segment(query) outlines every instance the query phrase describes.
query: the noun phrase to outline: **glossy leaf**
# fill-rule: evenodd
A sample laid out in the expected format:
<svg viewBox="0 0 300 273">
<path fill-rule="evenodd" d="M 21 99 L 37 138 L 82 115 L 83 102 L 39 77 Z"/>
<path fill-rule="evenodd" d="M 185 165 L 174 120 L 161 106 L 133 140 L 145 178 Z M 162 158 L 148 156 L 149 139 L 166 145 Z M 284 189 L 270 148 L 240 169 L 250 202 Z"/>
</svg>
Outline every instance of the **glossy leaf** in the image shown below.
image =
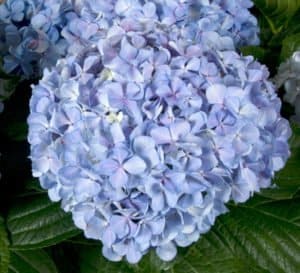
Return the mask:
<svg viewBox="0 0 300 273">
<path fill-rule="evenodd" d="M 300 33 L 298 33 L 287 37 L 287 38 L 284 39 L 282 45 L 281 60 L 284 61 L 288 58 L 292 56 L 295 51 L 300 50 Z"/>
<path fill-rule="evenodd" d="M 276 34 L 280 32 L 284 26 L 288 24 L 289 20 L 295 15 L 297 11 L 300 7 L 300 0 L 254 0 L 255 5 L 261 12 L 264 15 L 268 22 L 273 33 L 274 34 Z"/>
<path fill-rule="evenodd" d="M 184 257 L 176 261 L 175 267 L 167 272 L 174 273 L 242 273 L 297 273 L 300 267 L 300 205 L 299 207 L 300 198 L 289 200 L 276 201 L 260 197 L 256 197 L 246 204 L 238 206 L 234 205 L 230 206 L 231 212 L 219 218 L 212 230 L 193 246 L 192 246 Z"/>
<path fill-rule="evenodd" d="M 0 74 L 0 100 L 3 101 L 9 99 L 9 97 L 13 94 L 16 89 L 17 86 L 19 82 L 19 79 L 17 78 L 7 79 L 1 78 L 1 72 Z"/>
<path fill-rule="evenodd" d="M 253 57 L 261 62 L 263 62 L 264 58 L 266 54 L 266 50 L 263 48 L 255 46 L 248 46 L 240 49 L 243 55 L 246 56 L 252 55 Z"/>
<path fill-rule="evenodd" d="M 9 243 L 7 237 L 6 229 L 5 228 L 4 221 L 2 217 L 0 217 L 0 273 L 7 273 L 10 255 L 9 250 Z"/>
<path fill-rule="evenodd" d="M 11 255 L 11 262 L 9 266 L 9 273 L 58 273 L 57 269 L 54 263 L 44 250 L 32 250 L 30 251 L 13 251 Z"/>
<path fill-rule="evenodd" d="M 15 206 L 10 210 L 7 221 L 9 230 L 11 235 L 12 245 L 13 249 L 28 249 L 41 248 L 59 243 L 60 242 L 76 235 L 81 232 L 75 227 L 69 214 L 65 213 L 60 207 L 58 203 L 52 203 L 46 195 L 40 194 L 33 197 L 29 197 L 21 198 L 17 201 Z"/>
<path fill-rule="evenodd" d="M 32 178 L 30 180 L 26 181 L 26 190 L 39 193 L 46 193 L 47 191 L 42 188 L 39 183 L 38 179 Z"/>
</svg>

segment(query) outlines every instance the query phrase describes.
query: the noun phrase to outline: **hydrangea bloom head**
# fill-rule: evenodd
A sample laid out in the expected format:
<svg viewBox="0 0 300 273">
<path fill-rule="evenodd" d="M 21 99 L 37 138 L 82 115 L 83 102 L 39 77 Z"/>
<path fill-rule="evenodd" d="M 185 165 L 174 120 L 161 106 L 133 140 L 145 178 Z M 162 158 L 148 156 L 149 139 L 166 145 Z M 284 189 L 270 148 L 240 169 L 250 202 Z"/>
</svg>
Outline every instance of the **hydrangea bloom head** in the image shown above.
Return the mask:
<svg viewBox="0 0 300 273">
<path fill-rule="evenodd" d="M 245 202 L 254 192 L 270 185 L 274 172 L 282 168 L 289 155 L 287 140 L 290 135 L 289 124 L 279 114 L 281 104 L 272 84 L 267 80 L 268 70 L 250 57 L 242 57 L 233 51 L 203 50 L 202 45 L 188 45 L 182 41 L 164 43 L 164 39 L 169 36 L 163 30 L 143 31 L 148 24 L 140 25 L 140 21 L 123 20 L 109 29 L 106 39 L 100 39 L 97 48 L 93 47 L 58 62 L 56 68 L 46 72 L 39 84 L 33 88 L 33 94 L 30 104 L 31 113 L 28 120 L 33 174 L 40 179 L 42 187 L 48 190 L 50 198 L 54 201 L 61 200 L 63 209 L 72 212 L 75 224 L 84 231 L 86 237 L 102 240 L 103 244 L 103 254 L 110 260 L 118 261 L 125 257 L 130 263 L 137 263 L 150 248 L 154 248 L 161 259 L 170 261 L 176 254 L 176 246 L 187 246 L 196 241 L 202 233 L 207 232 L 217 216 L 225 212 L 225 203 L 231 199 L 237 202 Z"/>
<path fill-rule="evenodd" d="M 228 38 L 232 39 L 234 46 L 239 47 L 249 45 L 255 45 L 259 44 L 258 32 L 259 32 L 257 20 L 250 12 L 249 10 L 253 5 L 252 1 L 234 0 L 235 1 L 227 0 L 215 0 L 211 1 L 205 0 L 199 0 L 195 1 L 190 1 L 191 5 L 189 9 L 190 13 L 187 27 L 187 31 L 197 42 L 206 43 L 212 44 L 214 47 L 219 46 L 219 48 L 224 49 L 224 44 L 228 50 L 230 45 L 228 40 Z M 217 43 L 215 42 L 216 33 L 220 36 Z"/>
<path fill-rule="evenodd" d="M 62 38 L 60 33 L 64 23 L 64 16 L 71 7 L 67 2 L 54 0 L 48 1 L 38 1 L 28 0 L 24 1 L 16 0 L 10 0 L 0 5 L 0 30 L 1 38 L 0 42 L 1 54 L 3 58 L 3 67 L 6 72 L 21 75 L 27 77 L 35 77 L 39 76 L 45 67 L 50 67 L 55 64 L 57 59 L 66 54 L 66 42 Z"/>
<path fill-rule="evenodd" d="M 129 30 L 138 27 L 141 32 L 162 31 L 167 32 L 167 36 L 163 42 L 170 40 L 176 41 L 181 40 L 185 42 L 197 44 L 201 43 L 203 47 L 208 50 L 214 49 L 234 49 L 236 46 L 253 45 L 259 44 L 257 20 L 248 10 L 252 5 L 252 1 L 242 1 L 238 0 L 234 1 L 218 0 L 211 1 L 203 0 L 199 1 L 191 0 L 153 0 L 149 1 L 131 0 L 112 0 L 108 1 L 98 0 L 93 1 L 81 1 L 75 2 L 74 13 L 68 17 L 68 24 L 64 29 L 62 34 L 70 44 L 69 52 L 73 53 L 77 53 L 88 45 L 93 45 L 100 39 L 107 36 L 112 25 L 122 25 Z"/>
<path fill-rule="evenodd" d="M 34 0 L 7 0 L 2 3 L 1 1 L 0 4 L 0 15 L 1 21 L 8 23 L 21 23 L 25 21 L 30 21 L 30 19 L 36 7 L 36 1 Z"/>
<path fill-rule="evenodd" d="M 203 0 L 199 1 L 191 0 L 153 0 L 145 2 L 138 0 L 112 0 L 108 1 L 98 0 L 88 1 L 28 0 L 24 1 L 18 0 L 9 0 L 0 5 L 0 31 L 2 35 L 1 48 L 6 48 L 0 52 L 4 57 L 5 69 L 7 73 L 23 74 L 27 77 L 39 75 L 45 67 L 50 67 L 55 64 L 57 59 L 66 55 L 66 51 L 77 54 L 84 48 L 96 44 L 99 40 L 108 35 L 108 31 L 112 25 L 123 22 L 130 28 L 133 21 L 143 27 L 143 31 L 153 31 L 153 29 L 168 29 L 169 33 L 167 39 L 176 41 L 180 39 L 190 43 L 202 43 L 204 49 L 232 49 L 236 46 L 258 44 L 258 29 L 256 20 L 249 11 L 252 1 L 233 1 L 219 0 L 211 1 Z"/>
<path fill-rule="evenodd" d="M 232 36 L 235 29 L 242 34 L 242 24 L 252 18 L 248 11 L 252 2 L 206 1 L 156 1 L 120 0 L 107 2 L 96 0 L 75 2 L 74 11 L 66 15 L 67 25 L 61 33 L 70 44 L 69 52 L 75 54 L 59 61 L 53 70 L 46 70 L 43 79 L 33 89 L 33 94 L 30 104 L 31 113 L 28 119 L 33 175 L 39 177 L 42 187 L 48 190 L 50 198 L 54 201 L 61 201 L 64 209 L 72 212 L 75 224 L 84 231 L 86 237 L 101 240 L 103 244 L 103 253 L 109 260 L 120 261 L 125 255 L 128 262 L 135 263 L 153 247 L 161 259 L 168 261 L 175 257 L 177 246 L 187 246 L 194 242 L 211 227 L 216 217 L 226 211 L 225 203 L 231 199 L 237 202 L 244 202 L 256 191 L 268 186 L 275 171 L 282 168 L 289 154 L 287 142 L 290 132 L 289 124 L 279 116 L 280 103 L 273 86 L 267 79 L 268 71 L 250 57 L 242 57 L 230 50 L 241 42 L 237 37 L 253 37 L 257 34 L 254 20 L 252 30 L 242 35 Z M 39 21 L 44 22 L 46 15 L 33 20 L 36 27 Z M 237 9 L 248 10 L 244 13 L 237 13 Z M 220 47 L 225 51 L 216 51 Z"/>
<path fill-rule="evenodd" d="M 300 121 L 300 51 L 296 51 L 288 60 L 280 65 L 278 72 L 274 80 L 278 87 L 284 86 L 286 92 L 284 96 L 284 100 L 289 103 L 295 107 L 295 114 L 292 118 L 299 123 Z"/>
</svg>

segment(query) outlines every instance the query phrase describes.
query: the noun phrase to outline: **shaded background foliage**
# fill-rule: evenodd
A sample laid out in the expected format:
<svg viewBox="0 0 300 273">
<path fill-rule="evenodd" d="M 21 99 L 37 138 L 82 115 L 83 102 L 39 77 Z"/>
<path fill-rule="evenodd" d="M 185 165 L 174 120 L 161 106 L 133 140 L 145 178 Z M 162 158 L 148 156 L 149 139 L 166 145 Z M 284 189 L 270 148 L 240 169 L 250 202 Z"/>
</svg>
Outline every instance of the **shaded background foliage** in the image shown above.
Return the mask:
<svg viewBox="0 0 300 273">
<path fill-rule="evenodd" d="M 102 256 L 100 243 L 85 239 L 78 229 L 73 226 L 70 215 L 64 213 L 56 203 L 51 203 L 43 190 L 39 188 L 37 181 L 32 179 L 30 170 L 29 149 L 26 139 L 27 131 L 26 120 L 28 113 L 28 102 L 31 94 L 30 83 L 24 81 L 19 83 L 14 92 L 5 103 L 5 110 L 0 116 L 1 151 L 2 155 L 0 164 L 2 173 L 0 199 L 0 273 L 14 272 L 19 273 L 106 273 L 141 272 L 158 273 L 162 272 L 175 273 L 287 273 L 296 273 L 300 271 L 300 127 L 293 125 L 293 135 L 291 142 L 292 155 L 283 171 L 277 174 L 274 180 L 276 187 L 263 191 L 244 204 L 236 205 L 231 202 L 228 206 L 231 212 L 218 218 L 214 227 L 197 242 L 188 248 L 180 249 L 176 260 L 169 263 L 161 262 L 152 251 L 137 265 L 130 265 L 124 262 L 116 263 L 109 262 Z M 268 66 L 272 76 L 276 73 L 279 64 L 300 48 L 300 0 L 255 0 L 254 12 L 258 17 L 261 30 L 261 47 L 246 47 L 241 50 L 246 55 L 253 55 L 261 62 Z M 294 110 L 284 103 L 283 115 L 288 118 Z M 17 79 L 8 77 L 9 83 L 6 88 L 13 91 Z M 284 90 L 279 90 L 281 97 Z"/>
</svg>

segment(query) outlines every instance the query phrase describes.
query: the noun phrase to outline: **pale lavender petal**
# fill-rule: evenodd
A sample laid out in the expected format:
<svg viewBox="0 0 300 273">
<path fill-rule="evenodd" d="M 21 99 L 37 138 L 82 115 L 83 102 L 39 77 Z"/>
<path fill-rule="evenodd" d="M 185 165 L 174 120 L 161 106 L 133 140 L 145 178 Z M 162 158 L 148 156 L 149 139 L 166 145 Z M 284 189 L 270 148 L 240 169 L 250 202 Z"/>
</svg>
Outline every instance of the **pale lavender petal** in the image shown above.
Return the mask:
<svg viewBox="0 0 300 273">
<path fill-rule="evenodd" d="M 228 93 L 227 92 L 227 88 L 225 85 L 219 84 L 214 84 L 207 88 L 206 92 L 206 96 L 209 103 L 214 104 L 222 104 Z"/>
<path fill-rule="evenodd" d="M 169 129 L 166 127 L 158 127 L 152 130 L 151 131 L 151 135 L 157 144 L 167 144 L 172 142 L 172 140 Z"/>
<path fill-rule="evenodd" d="M 115 172 L 111 174 L 110 179 L 111 184 L 116 188 L 120 188 L 126 185 L 128 181 L 128 176 L 125 171 L 121 168 L 118 168 Z"/>
<path fill-rule="evenodd" d="M 146 165 L 144 161 L 139 157 L 137 156 L 133 156 L 123 164 L 124 169 L 131 174 L 136 175 L 141 174 L 145 171 L 146 167 Z"/>
<path fill-rule="evenodd" d="M 165 244 L 161 246 L 157 247 L 156 252 L 159 257 L 163 260 L 168 262 L 174 259 L 177 253 L 177 249 L 174 243 L 170 242 L 170 243 Z"/>
</svg>

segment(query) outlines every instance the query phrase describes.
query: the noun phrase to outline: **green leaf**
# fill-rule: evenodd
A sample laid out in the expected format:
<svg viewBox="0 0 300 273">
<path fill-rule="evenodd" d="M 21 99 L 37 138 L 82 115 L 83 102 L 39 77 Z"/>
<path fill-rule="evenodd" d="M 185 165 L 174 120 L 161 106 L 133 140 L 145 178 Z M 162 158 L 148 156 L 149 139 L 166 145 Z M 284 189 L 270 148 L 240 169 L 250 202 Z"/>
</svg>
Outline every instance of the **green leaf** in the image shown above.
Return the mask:
<svg viewBox="0 0 300 273">
<path fill-rule="evenodd" d="M 11 140 L 16 141 L 23 141 L 27 139 L 28 131 L 28 127 L 27 123 L 23 122 L 19 122 L 17 121 L 9 124 L 9 126 L 0 131 L 4 131 L 5 133 Z"/>
<path fill-rule="evenodd" d="M 131 273 L 135 272 L 133 270 L 128 263 L 124 262 L 112 262 L 105 259 L 102 254 L 101 247 L 90 247 L 84 246 L 86 247 L 81 247 L 79 251 L 79 260 L 78 262 L 80 270 L 80 273 Z M 151 272 L 146 272 L 149 273 Z"/>
<path fill-rule="evenodd" d="M 278 186 L 282 188 L 299 189 L 300 187 L 300 174 L 299 170 L 300 162 L 300 150 L 293 152 L 284 169 L 277 174 L 274 181 Z"/>
<path fill-rule="evenodd" d="M 49 200 L 47 196 L 43 194 L 39 194 L 39 195 L 20 198 L 13 208 L 9 212 L 7 223 L 10 232 L 12 243 L 12 248 L 17 250 L 24 249 L 30 249 L 41 248 L 56 244 L 80 233 L 80 231 L 75 227 L 69 214 L 65 213 L 60 207 L 58 203 L 54 203 Z"/>
<path fill-rule="evenodd" d="M 54 263 L 48 255 L 44 250 L 32 250 L 30 251 L 12 251 L 11 258 L 11 262 L 9 266 L 9 273 L 58 273 L 57 269 Z"/>
<path fill-rule="evenodd" d="M 39 179 L 31 178 L 30 180 L 26 181 L 26 190 L 28 191 L 32 191 L 36 193 L 46 193 L 47 191 L 45 189 L 41 188 L 40 184 L 38 180 Z"/>
<path fill-rule="evenodd" d="M 195 244 L 190 248 L 186 255 L 176 261 L 175 266 L 167 272 L 174 273 L 284 273 L 295 273 L 299 272 L 300 264 L 300 198 L 289 200 L 283 200 L 277 201 L 260 197 L 256 197 L 246 204 L 238 206 L 230 205 L 231 213 L 220 217 L 210 232 L 205 235 Z"/>
<path fill-rule="evenodd" d="M 72 245 L 79 246 L 100 247 L 99 246 L 99 241 L 97 240 L 89 239 L 85 238 L 83 234 L 81 234 L 77 236 L 67 240 L 66 239 L 66 243 L 68 243 Z"/>
<path fill-rule="evenodd" d="M 295 51 L 300 50 L 300 33 L 298 33 L 290 36 L 289 36 L 283 40 L 282 47 L 281 55 L 280 58 L 282 62 L 292 56 Z"/>
<path fill-rule="evenodd" d="M 6 79 L 0 78 L 0 100 L 2 101 L 7 99 L 12 95 L 16 88 L 19 83 L 19 79 L 17 78 L 10 78 Z"/>
<path fill-rule="evenodd" d="M 266 54 L 266 50 L 263 48 L 255 46 L 245 46 L 247 47 L 243 47 L 240 49 L 242 53 L 244 56 L 248 56 L 251 55 L 255 57 L 255 59 L 260 60 L 258 61 L 263 62 L 264 58 Z"/>
<path fill-rule="evenodd" d="M 265 189 L 260 192 L 259 195 L 272 199 L 276 200 L 280 200 L 291 199 L 298 193 L 299 189 L 298 187 L 274 187 L 276 188 Z"/>
<path fill-rule="evenodd" d="M 9 243 L 7 237 L 6 229 L 5 228 L 4 221 L 1 216 L 0 219 L 0 273 L 7 273 L 10 256 L 9 249 Z"/>
<path fill-rule="evenodd" d="M 256 6 L 261 12 L 264 16 L 268 22 L 273 33 L 273 34 L 277 34 L 288 24 L 290 19 L 295 15 L 297 11 L 300 7 L 300 0 L 254 0 L 254 2 Z"/>
</svg>

